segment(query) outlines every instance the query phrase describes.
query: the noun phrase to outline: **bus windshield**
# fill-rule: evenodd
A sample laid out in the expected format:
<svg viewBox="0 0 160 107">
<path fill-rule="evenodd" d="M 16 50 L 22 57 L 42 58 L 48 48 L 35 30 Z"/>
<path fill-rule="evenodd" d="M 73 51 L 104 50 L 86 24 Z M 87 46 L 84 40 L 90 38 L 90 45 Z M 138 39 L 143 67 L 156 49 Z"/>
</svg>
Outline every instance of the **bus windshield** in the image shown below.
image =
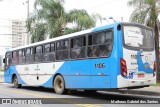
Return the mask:
<svg viewBox="0 0 160 107">
<path fill-rule="evenodd" d="M 129 47 L 127 48 L 131 48 L 135 49 L 133 48 L 140 49 L 154 49 L 154 40 L 152 34 L 152 30 L 148 29 L 135 26 L 125 26 L 123 27 L 124 31 L 124 42 L 125 46 Z"/>
</svg>

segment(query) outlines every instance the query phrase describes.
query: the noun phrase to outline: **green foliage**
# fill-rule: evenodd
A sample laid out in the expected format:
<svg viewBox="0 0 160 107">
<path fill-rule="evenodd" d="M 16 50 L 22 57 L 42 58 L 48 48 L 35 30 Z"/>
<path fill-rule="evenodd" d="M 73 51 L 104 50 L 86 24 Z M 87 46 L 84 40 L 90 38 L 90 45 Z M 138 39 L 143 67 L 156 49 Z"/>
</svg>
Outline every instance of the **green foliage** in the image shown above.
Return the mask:
<svg viewBox="0 0 160 107">
<path fill-rule="evenodd" d="M 74 9 L 72 10 L 68 13 L 68 21 L 71 22 L 75 22 L 77 24 L 76 27 L 79 31 L 85 29 L 90 28 L 94 26 L 95 26 L 95 20 L 92 19 L 92 16 L 89 15 L 86 11 L 86 10 L 81 9 L 83 10 Z"/>
<path fill-rule="evenodd" d="M 92 15 L 89 15 L 86 11 L 82 9 L 83 10 L 74 9 L 68 12 L 65 11 L 64 6 L 64 1 L 62 0 L 36 0 L 34 4 L 34 12 L 30 17 L 28 21 L 28 25 L 27 26 L 28 30 L 32 36 L 31 41 L 32 43 L 44 40 L 46 39 L 46 36 L 48 36 L 51 38 L 59 36 L 66 34 L 75 32 L 87 29 L 95 26 L 96 21 L 97 19 L 101 19 L 100 15 L 96 14 Z M 71 23 L 75 25 L 76 26 L 72 28 L 68 28 L 66 27 L 68 23 Z"/>
<path fill-rule="evenodd" d="M 34 29 L 32 30 L 32 34 L 31 41 L 32 43 L 40 41 L 42 41 L 47 37 L 45 36 L 46 32 L 45 24 L 41 23 L 38 24 L 36 24 Z"/>
<path fill-rule="evenodd" d="M 128 5 L 134 7 L 134 10 L 131 15 L 130 20 L 130 21 L 135 22 L 137 22 L 143 24 L 149 25 L 150 27 L 155 28 L 156 22 L 158 19 L 158 15 L 160 11 L 160 1 L 158 0 L 129 0 Z"/>
<path fill-rule="evenodd" d="M 156 86 L 160 87 L 160 81 L 156 81 L 158 82 L 156 84 L 152 84 L 152 86 Z"/>
</svg>

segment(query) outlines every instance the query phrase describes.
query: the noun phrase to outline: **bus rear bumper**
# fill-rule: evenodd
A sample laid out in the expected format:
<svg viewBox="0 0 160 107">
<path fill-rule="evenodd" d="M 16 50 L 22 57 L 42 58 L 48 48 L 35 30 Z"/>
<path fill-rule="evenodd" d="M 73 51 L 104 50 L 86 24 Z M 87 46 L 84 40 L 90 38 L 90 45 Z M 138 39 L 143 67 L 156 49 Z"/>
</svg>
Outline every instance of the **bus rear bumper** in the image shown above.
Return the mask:
<svg viewBox="0 0 160 107">
<path fill-rule="evenodd" d="M 117 78 L 117 88 L 124 88 L 128 87 L 141 86 L 145 86 L 153 84 L 156 84 L 156 76 L 152 78 L 143 80 L 127 79 L 123 78 L 121 75 L 118 75 Z"/>
</svg>

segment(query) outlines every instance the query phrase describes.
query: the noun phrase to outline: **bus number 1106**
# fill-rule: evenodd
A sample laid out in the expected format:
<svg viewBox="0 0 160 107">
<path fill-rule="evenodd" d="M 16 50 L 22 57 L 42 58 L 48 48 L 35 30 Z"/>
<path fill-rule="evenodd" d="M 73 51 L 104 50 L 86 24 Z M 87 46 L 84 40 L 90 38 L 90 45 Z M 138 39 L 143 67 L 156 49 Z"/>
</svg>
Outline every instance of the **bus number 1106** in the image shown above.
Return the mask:
<svg viewBox="0 0 160 107">
<path fill-rule="evenodd" d="M 105 68 L 105 63 L 97 63 L 99 64 L 95 64 L 95 68 Z"/>
</svg>

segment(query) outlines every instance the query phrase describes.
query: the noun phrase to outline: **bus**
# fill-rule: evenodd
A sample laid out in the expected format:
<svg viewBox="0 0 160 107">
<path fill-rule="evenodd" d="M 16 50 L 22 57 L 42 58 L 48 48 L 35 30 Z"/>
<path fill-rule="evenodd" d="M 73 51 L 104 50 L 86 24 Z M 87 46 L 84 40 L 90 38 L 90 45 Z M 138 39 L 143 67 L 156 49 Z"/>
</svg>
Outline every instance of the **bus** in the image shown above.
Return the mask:
<svg viewBox="0 0 160 107">
<path fill-rule="evenodd" d="M 53 88 L 57 94 L 64 94 L 68 90 L 83 90 L 87 92 L 96 92 L 97 90 L 116 89 L 121 89 L 125 88 L 130 89 L 141 88 L 149 86 L 156 83 L 156 65 L 155 48 L 154 35 L 153 30 L 149 27 L 136 23 L 119 22 L 115 22 L 115 23 L 107 25 L 96 27 L 91 29 L 78 32 L 50 39 L 20 47 L 15 48 L 10 51 L 6 52 L 5 58 L 3 62 L 5 63 L 5 70 L 4 74 L 5 82 L 9 83 L 13 83 L 14 87 L 18 88 L 23 85 L 36 86 L 40 86 L 44 87 Z"/>
</svg>

